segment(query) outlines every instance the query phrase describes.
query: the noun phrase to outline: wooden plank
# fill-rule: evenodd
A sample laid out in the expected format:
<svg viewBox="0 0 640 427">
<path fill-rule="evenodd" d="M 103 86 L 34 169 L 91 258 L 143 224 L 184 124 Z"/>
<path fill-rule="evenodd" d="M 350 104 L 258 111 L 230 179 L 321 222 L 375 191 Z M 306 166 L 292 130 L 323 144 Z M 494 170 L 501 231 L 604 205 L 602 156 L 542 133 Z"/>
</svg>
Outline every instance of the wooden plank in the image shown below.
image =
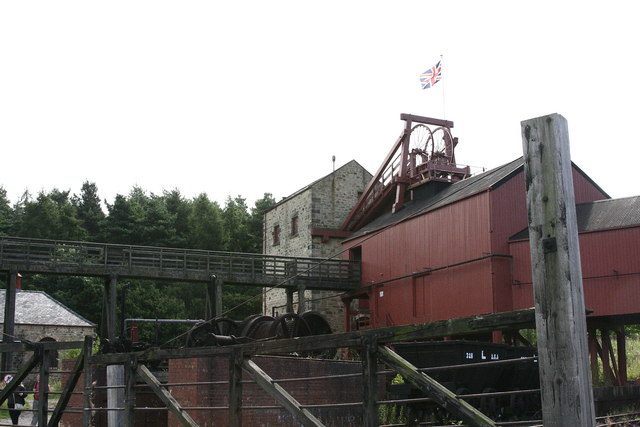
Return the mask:
<svg viewBox="0 0 640 427">
<path fill-rule="evenodd" d="M 150 388 L 163 402 L 168 408 L 184 426 L 198 427 L 197 423 L 192 419 L 186 411 L 183 411 L 180 405 L 172 395 L 166 390 L 149 370 L 146 366 L 139 364 L 137 368 L 137 375 L 148 384 Z"/>
<path fill-rule="evenodd" d="M 291 413 L 296 420 L 306 427 L 323 427 L 322 423 L 306 409 L 302 408 L 297 400 L 288 393 L 257 365 L 251 359 L 245 359 L 242 366 L 252 379 L 265 391 L 271 396 L 290 413 Z"/>
<path fill-rule="evenodd" d="M 595 415 L 588 357 L 587 333 L 571 161 L 570 157 L 568 128 L 566 120 L 558 114 L 546 116 L 521 122 L 524 154 L 524 165 L 529 225 L 532 273 L 536 314 L 536 325 L 540 371 L 543 420 L 546 426 L 595 426 Z"/>
<path fill-rule="evenodd" d="M 241 412 L 242 400 L 242 366 L 243 356 L 240 348 L 234 348 L 229 358 L 229 427 L 241 427 L 242 423 L 242 416 Z"/>
<path fill-rule="evenodd" d="M 362 356 L 363 378 L 363 395 L 364 423 L 365 427 L 378 427 L 378 415 L 376 399 L 377 393 L 377 344 L 375 340 L 371 338 L 365 338 L 362 344 L 363 352 Z"/>
<path fill-rule="evenodd" d="M 439 383 L 424 373 L 419 372 L 416 367 L 411 364 L 391 350 L 383 346 L 378 346 L 378 358 L 416 387 L 420 389 L 446 410 L 464 420 L 465 424 L 475 427 L 495 427 L 496 424 L 488 417 L 465 401 L 457 398 L 455 394 Z"/>
<path fill-rule="evenodd" d="M 49 418 L 48 427 L 57 427 L 64 410 L 69 402 L 70 398 L 84 367 L 84 361 L 85 355 L 83 350 L 78 357 L 75 365 L 62 392 L 50 419 Z"/>
<path fill-rule="evenodd" d="M 134 427 L 135 415 L 134 411 L 136 400 L 136 378 L 137 360 L 133 354 L 125 365 L 125 386 L 124 419 L 124 427 Z"/>
<path fill-rule="evenodd" d="M 39 379 L 39 392 L 38 390 L 39 401 L 37 411 L 37 422 L 39 427 L 43 427 L 47 425 L 48 413 L 49 384 L 50 364 L 50 356 L 51 358 L 50 350 L 43 350 L 40 366 Z"/>
<path fill-rule="evenodd" d="M 44 341 L 45 342 L 32 343 L 28 342 L 16 343 L 0 343 L 0 352 L 21 352 L 34 351 L 36 348 L 50 350 L 60 350 L 77 349 L 83 347 L 83 341 L 64 342 Z"/>
<path fill-rule="evenodd" d="M 17 270 L 9 271 L 5 295 L 4 320 L 2 342 L 13 342 L 15 333 L 15 306 L 16 300 Z M 1 369 L 3 373 L 12 370 L 12 352 L 3 352 L 2 354 Z"/>
<path fill-rule="evenodd" d="M 93 380 L 93 374 L 91 362 L 91 357 L 93 346 L 93 338 L 90 336 L 85 336 L 84 346 L 83 344 L 84 362 L 83 373 L 84 373 L 83 396 L 83 426 L 88 427 L 91 425 L 92 411 L 93 406 L 92 402 Z"/>
</svg>

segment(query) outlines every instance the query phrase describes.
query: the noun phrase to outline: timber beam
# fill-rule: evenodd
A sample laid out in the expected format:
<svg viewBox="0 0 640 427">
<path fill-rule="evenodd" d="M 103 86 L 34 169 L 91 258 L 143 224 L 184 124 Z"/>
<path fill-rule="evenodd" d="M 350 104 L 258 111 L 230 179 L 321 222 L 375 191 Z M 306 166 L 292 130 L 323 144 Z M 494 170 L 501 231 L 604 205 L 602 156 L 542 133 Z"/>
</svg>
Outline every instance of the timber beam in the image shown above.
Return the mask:
<svg viewBox="0 0 640 427">
<path fill-rule="evenodd" d="M 162 349 L 154 348 L 135 353 L 137 360 L 142 361 L 215 356 L 220 355 L 228 355 L 235 348 L 240 348 L 246 357 L 258 354 L 284 354 L 296 352 L 301 353 L 328 349 L 360 346 L 363 339 L 375 339 L 378 344 L 382 344 L 405 341 L 425 340 L 449 336 L 475 334 L 500 330 L 532 328 L 535 320 L 534 308 L 517 311 L 465 317 L 426 323 L 364 330 L 318 336 L 299 337 L 288 339 L 261 341 L 222 347 L 207 347 L 172 349 Z M 92 363 L 102 364 L 125 363 L 129 357 L 128 353 L 97 354 L 90 359 Z"/>
<path fill-rule="evenodd" d="M 299 402 L 288 393 L 279 385 L 253 361 L 249 359 L 244 359 L 242 366 L 244 369 L 255 382 L 290 413 L 305 427 L 322 427 L 325 425 L 306 409 L 302 408 Z"/>
<path fill-rule="evenodd" d="M 419 372 L 417 368 L 391 350 L 383 346 L 379 346 L 377 353 L 380 360 L 399 374 L 413 385 L 421 390 L 430 397 L 443 408 L 464 420 L 467 425 L 475 427 L 495 427 L 496 424 L 488 417 L 465 401 L 456 397 L 456 395 L 438 382 L 424 373 Z"/>
<path fill-rule="evenodd" d="M 198 427 L 197 423 L 190 417 L 188 413 L 183 410 L 175 398 L 164 388 L 154 375 L 150 372 L 146 366 L 139 364 L 136 370 L 139 377 L 146 382 L 149 387 L 153 391 L 184 426 L 193 427 Z"/>
</svg>

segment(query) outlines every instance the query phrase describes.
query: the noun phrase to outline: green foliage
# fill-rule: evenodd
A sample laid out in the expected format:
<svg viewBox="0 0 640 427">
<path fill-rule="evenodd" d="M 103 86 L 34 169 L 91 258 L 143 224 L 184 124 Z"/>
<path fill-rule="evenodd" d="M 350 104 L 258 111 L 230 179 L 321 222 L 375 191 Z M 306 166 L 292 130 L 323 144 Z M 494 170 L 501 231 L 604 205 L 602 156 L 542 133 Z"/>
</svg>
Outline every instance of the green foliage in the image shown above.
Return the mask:
<svg viewBox="0 0 640 427">
<path fill-rule="evenodd" d="M 56 189 L 49 192 L 40 192 L 35 200 L 26 191 L 15 205 L 11 207 L 4 188 L 0 187 L 0 235 L 67 240 L 84 240 L 117 244 L 174 247 L 208 250 L 261 253 L 263 213 L 277 202 L 268 192 L 250 210 L 243 196 L 228 197 L 223 208 L 203 193 L 191 200 L 187 199 L 176 189 L 161 195 L 149 194 L 139 187 L 133 187 L 128 195 L 116 195 L 112 203 L 105 202 L 106 212 L 102 207 L 97 185 L 85 180 L 79 195 L 70 196 L 70 192 Z M 202 284 L 174 283 L 132 280 L 125 293 L 123 282 L 118 285 L 118 317 L 122 319 L 122 295 L 125 295 L 125 317 L 130 318 L 147 318 L 200 319 L 205 317 L 206 286 Z M 102 304 L 105 282 L 102 278 L 33 275 L 26 274 L 22 281 L 24 290 L 43 290 L 92 323 L 100 324 L 102 319 Z M 223 285 L 223 310 L 226 316 L 239 320 L 261 311 L 261 288 Z M 182 325 L 163 324 L 157 328 L 155 324 L 141 324 L 139 334 L 141 339 L 150 342 L 163 342 L 185 331 L 186 327 Z"/>
<path fill-rule="evenodd" d="M 101 206 L 96 184 L 85 181 L 82 186 L 80 196 L 74 196 L 73 201 L 77 211 L 77 216 L 87 233 L 87 239 L 90 241 L 100 241 L 104 238 L 102 230 L 106 216 Z"/>
<path fill-rule="evenodd" d="M 6 190 L 0 185 L 0 235 L 8 235 L 11 233 L 13 226 L 13 213 L 8 199 Z"/>
</svg>

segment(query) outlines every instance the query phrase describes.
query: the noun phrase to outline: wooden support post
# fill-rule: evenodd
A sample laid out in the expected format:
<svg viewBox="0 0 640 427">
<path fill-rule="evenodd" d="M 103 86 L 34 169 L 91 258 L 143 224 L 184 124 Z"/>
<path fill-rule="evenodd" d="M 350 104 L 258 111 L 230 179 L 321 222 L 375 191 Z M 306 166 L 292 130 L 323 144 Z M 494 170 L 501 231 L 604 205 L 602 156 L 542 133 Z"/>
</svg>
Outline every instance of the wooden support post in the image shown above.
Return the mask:
<svg viewBox="0 0 640 427">
<path fill-rule="evenodd" d="M 38 392 L 39 400 L 37 411 L 37 422 L 39 427 L 43 427 L 47 426 L 48 414 L 49 381 L 50 365 L 50 350 L 46 349 L 42 349 L 42 355 L 39 376 L 39 388 Z"/>
<path fill-rule="evenodd" d="M 378 416 L 376 399 L 377 395 L 377 343 L 375 338 L 363 338 L 362 348 L 363 348 L 362 362 L 363 372 L 363 395 L 364 423 L 365 427 L 378 427 Z"/>
<path fill-rule="evenodd" d="M 93 382 L 93 376 L 91 360 L 93 343 L 93 338 L 90 336 L 85 336 L 85 339 L 83 347 L 84 361 L 83 371 L 84 375 L 83 400 L 83 427 L 88 427 L 91 425 L 92 411 L 93 406 L 92 402 Z"/>
<path fill-rule="evenodd" d="M 206 310 L 205 319 L 207 320 L 216 318 L 222 314 L 222 291 L 221 284 L 216 275 L 211 275 L 209 281 L 207 285 L 206 302 Z"/>
<path fill-rule="evenodd" d="M 599 358 L 597 347 L 597 330 L 593 328 L 588 328 L 588 341 L 590 360 L 592 380 L 597 383 L 599 379 L 598 368 L 598 356 Z"/>
<path fill-rule="evenodd" d="M 628 381 L 627 372 L 626 342 L 626 338 L 625 333 L 624 326 L 618 327 L 615 332 L 616 332 L 617 345 L 618 365 L 619 379 L 620 385 L 626 385 Z"/>
<path fill-rule="evenodd" d="M 116 339 L 117 335 L 117 285 L 118 279 L 116 275 L 112 275 L 110 279 L 109 292 L 109 316 L 108 333 L 108 337 L 112 342 Z"/>
<path fill-rule="evenodd" d="M 125 381 L 126 387 L 125 391 L 124 412 L 124 427 L 134 427 L 134 412 L 136 400 L 136 392 L 135 388 L 137 376 L 136 377 L 137 361 L 135 354 L 130 354 L 129 358 L 125 366 Z"/>
<path fill-rule="evenodd" d="M 378 356 L 382 361 L 399 374 L 406 380 L 420 389 L 446 410 L 459 417 L 468 425 L 474 427 L 495 427 L 496 424 L 488 417 L 465 401 L 457 398 L 455 394 L 439 383 L 424 373 L 419 372 L 417 368 L 391 350 L 383 346 L 378 346 Z"/>
<path fill-rule="evenodd" d="M 242 400 L 242 370 L 243 356 L 242 349 L 238 348 L 234 348 L 229 356 L 229 427 L 241 427 L 242 423 L 242 416 L 241 412 Z"/>
<path fill-rule="evenodd" d="M 3 334 L 2 341 L 5 342 L 13 342 L 15 333 L 15 307 L 16 297 L 17 271 L 14 269 L 8 273 L 7 285 L 5 295 Z M 4 352 L 2 355 L 1 369 L 3 374 L 8 371 L 12 371 L 12 352 Z"/>
<path fill-rule="evenodd" d="M 300 314 L 304 313 L 306 311 L 306 307 L 305 294 L 306 286 L 299 284 L 297 294 L 298 292 L 298 308 L 297 313 Z"/>
<path fill-rule="evenodd" d="M 164 388 L 162 386 L 155 376 L 150 372 L 146 366 L 139 364 L 137 370 L 138 376 L 146 382 L 154 393 L 159 397 L 168 408 L 184 426 L 191 427 L 198 427 L 197 423 L 192 419 L 186 411 L 183 411 L 180 405 L 170 393 Z"/>
<path fill-rule="evenodd" d="M 293 309 L 294 304 L 293 293 L 295 292 L 291 289 L 286 289 L 286 312 L 289 313 L 294 313 L 294 307 Z"/>
<path fill-rule="evenodd" d="M 610 334 L 611 330 L 604 328 L 606 329 L 602 329 L 602 346 L 603 352 L 607 354 L 607 359 L 610 365 L 611 377 L 612 385 L 617 386 L 621 386 L 619 379 L 618 365 L 611 341 Z"/>
<path fill-rule="evenodd" d="M 299 402 L 288 393 L 257 365 L 250 359 L 243 360 L 243 366 L 246 371 L 257 384 L 287 410 L 291 413 L 296 420 L 306 427 L 323 427 L 324 425 L 306 409 L 302 408 Z"/>
<path fill-rule="evenodd" d="M 222 288 L 223 282 L 222 280 L 216 280 L 215 285 L 215 298 L 214 305 L 216 316 L 216 317 L 221 316 L 222 316 L 223 310 L 223 292 Z"/>
<path fill-rule="evenodd" d="M 595 415 L 588 357 L 587 333 L 574 194 L 572 168 L 570 156 L 567 120 L 557 114 L 546 116 L 521 122 L 524 153 L 524 166 L 528 212 L 532 270 L 536 315 L 536 325 L 540 370 L 543 420 L 546 427 L 563 426 L 595 426 Z"/>
</svg>

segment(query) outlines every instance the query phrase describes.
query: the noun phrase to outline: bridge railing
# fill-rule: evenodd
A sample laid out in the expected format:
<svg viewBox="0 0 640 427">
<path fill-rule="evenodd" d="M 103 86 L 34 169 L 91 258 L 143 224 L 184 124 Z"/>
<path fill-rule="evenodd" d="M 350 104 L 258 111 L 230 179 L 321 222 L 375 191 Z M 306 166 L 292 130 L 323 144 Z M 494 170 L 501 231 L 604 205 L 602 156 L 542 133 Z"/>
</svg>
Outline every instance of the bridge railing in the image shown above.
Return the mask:
<svg viewBox="0 0 640 427">
<path fill-rule="evenodd" d="M 140 275 L 140 271 L 154 271 L 153 276 L 182 272 L 202 276 L 213 274 L 222 275 L 225 280 L 237 279 L 245 283 L 254 280 L 256 284 L 273 283 L 285 278 L 295 276 L 296 280 L 350 284 L 359 282 L 359 263 L 347 260 L 289 257 L 256 254 L 128 245 L 7 237 L 0 237 L 0 268 L 16 265 L 28 271 L 51 272 L 59 272 L 66 266 L 65 273 L 74 267 L 81 269 L 107 273 L 112 272 L 125 275 Z"/>
</svg>

